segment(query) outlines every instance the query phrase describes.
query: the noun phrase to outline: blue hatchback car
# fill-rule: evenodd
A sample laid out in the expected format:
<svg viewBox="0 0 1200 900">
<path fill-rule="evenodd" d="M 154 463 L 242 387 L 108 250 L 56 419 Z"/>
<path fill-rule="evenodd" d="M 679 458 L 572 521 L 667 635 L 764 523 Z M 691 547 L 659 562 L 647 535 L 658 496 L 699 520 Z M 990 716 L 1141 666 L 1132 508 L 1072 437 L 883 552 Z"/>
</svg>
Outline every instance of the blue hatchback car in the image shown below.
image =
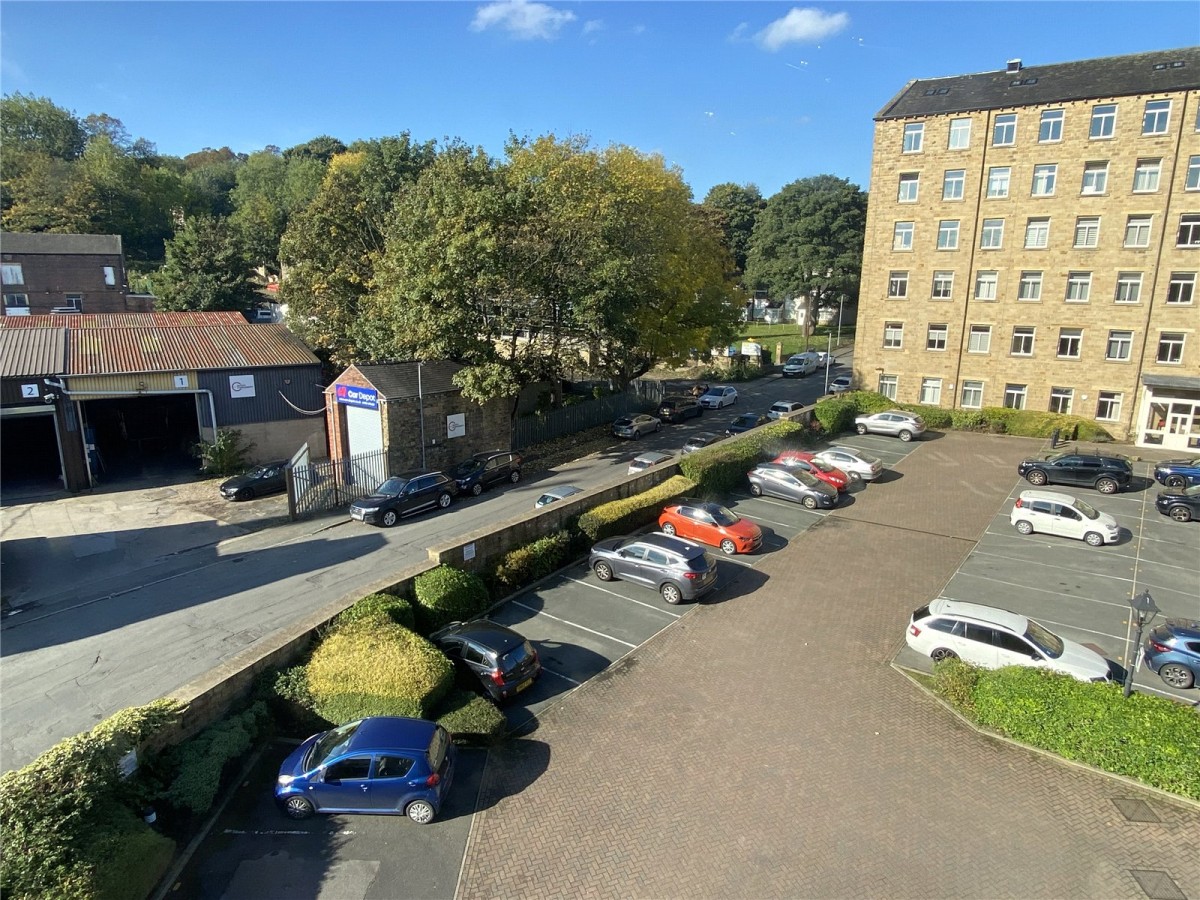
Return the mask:
<svg viewBox="0 0 1200 900">
<path fill-rule="evenodd" d="M 308 738 L 282 763 L 274 791 L 276 800 L 289 817 L 302 820 L 315 812 L 405 815 L 418 824 L 429 824 L 439 812 L 450 786 L 457 752 L 444 728 L 430 721 L 403 717 L 371 717 L 354 721 Z"/>
<path fill-rule="evenodd" d="M 1157 673 L 1164 682 L 1172 687 L 1183 690 L 1195 687 L 1200 679 L 1200 619 L 1167 619 L 1153 629 L 1145 641 L 1144 650 L 1144 660 L 1148 668 Z"/>
</svg>

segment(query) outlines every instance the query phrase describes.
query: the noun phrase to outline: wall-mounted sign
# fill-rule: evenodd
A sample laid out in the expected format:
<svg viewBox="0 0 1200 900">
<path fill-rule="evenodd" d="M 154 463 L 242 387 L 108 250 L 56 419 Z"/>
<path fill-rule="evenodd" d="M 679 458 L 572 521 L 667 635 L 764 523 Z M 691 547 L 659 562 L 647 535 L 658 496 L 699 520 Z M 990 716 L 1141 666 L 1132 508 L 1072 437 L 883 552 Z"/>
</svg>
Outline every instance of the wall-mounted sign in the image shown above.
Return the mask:
<svg viewBox="0 0 1200 900">
<path fill-rule="evenodd" d="M 187 375 L 180 375 L 178 374 L 173 376 L 174 388 L 185 389 L 189 386 Z"/>
<path fill-rule="evenodd" d="M 465 414 L 460 414 L 447 415 L 447 433 L 449 439 L 465 436 L 466 432 L 465 421 Z"/>
<path fill-rule="evenodd" d="M 464 561 L 469 561 L 475 558 L 476 552 L 475 544 L 473 542 L 463 546 L 463 557 Z"/>
<path fill-rule="evenodd" d="M 741 354 L 748 356 L 761 356 L 761 345 L 755 342 L 743 342 L 741 345 Z"/>
<path fill-rule="evenodd" d="M 229 385 L 231 398 L 253 398 L 255 395 L 255 383 L 253 374 L 248 374 L 244 375 L 229 376 Z"/>
<path fill-rule="evenodd" d="M 40 395 L 38 386 L 35 382 L 34 384 L 21 384 L 21 397 L 24 399 L 38 399 Z"/>
<path fill-rule="evenodd" d="M 349 406 L 374 410 L 379 409 L 378 398 L 378 393 L 377 389 L 338 384 L 335 387 L 335 396 L 338 403 Z"/>
</svg>

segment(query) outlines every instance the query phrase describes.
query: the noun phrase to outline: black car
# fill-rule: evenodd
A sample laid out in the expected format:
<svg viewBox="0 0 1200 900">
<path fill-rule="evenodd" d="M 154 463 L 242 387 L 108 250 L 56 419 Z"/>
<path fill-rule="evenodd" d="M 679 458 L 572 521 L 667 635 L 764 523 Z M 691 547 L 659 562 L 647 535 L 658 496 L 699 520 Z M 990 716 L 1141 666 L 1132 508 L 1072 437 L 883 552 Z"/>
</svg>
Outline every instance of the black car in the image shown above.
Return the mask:
<svg viewBox="0 0 1200 900">
<path fill-rule="evenodd" d="M 514 452 L 498 450 L 478 453 L 458 464 L 448 473 L 455 481 L 460 492 L 469 493 L 477 497 L 486 489 L 505 482 L 515 484 L 519 482 L 521 477 L 522 456 Z"/>
<path fill-rule="evenodd" d="M 249 500 L 261 496 L 286 491 L 285 468 L 288 461 L 282 460 L 261 465 L 246 473 L 229 479 L 220 485 L 220 493 L 226 500 Z"/>
<path fill-rule="evenodd" d="M 388 527 L 394 526 L 400 517 L 435 507 L 447 508 L 458 493 L 457 483 L 440 472 L 417 470 L 399 474 L 390 478 L 378 487 L 370 496 L 356 500 L 350 506 L 350 518 L 367 523 Z"/>
<path fill-rule="evenodd" d="M 1069 453 L 1053 453 L 1041 458 L 1027 458 L 1018 465 L 1018 473 L 1032 485 L 1041 486 L 1048 484 L 1072 485 L 1094 488 L 1102 493 L 1111 494 L 1129 485 L 1132 475 L 1131 465 L 1126 457 L 1116 455 Z"/>
<path fill-rule="evenodd" d="M 769 416 L 751 413 L 747 413 L 738 416 L 730 423 L 725 432 L 726 435 L 733 435 L 742 433 L 770 422 Z"/>
<path fill-rule="evenodd" d="M 658 408 L 657 415 L 665 422 L 674 423 L 702 415 L 703 409 L 693 397 L 670 396 L 664 398 Z"/>
<path fill-rule="evenodd" d="M 1155 505 L 1159 512 L 1179 522 L 1188 522 L 1194 520 L 1200 520 L 1200 484 L 1194 486 L 1161 491 L 1156 498 Z"/>
<path fill-rule="evenodd" d="M 456 665 L 460 671 L 478 680 L 489 697 L 495 701 L 505 700 L 528 688 L 541 672 L 541 665 L 536 651 L 524 637 L 505 626 L 484 619 L 468 622 L 454 622 L 433 633 L 430 638 Z"/>
</svg>

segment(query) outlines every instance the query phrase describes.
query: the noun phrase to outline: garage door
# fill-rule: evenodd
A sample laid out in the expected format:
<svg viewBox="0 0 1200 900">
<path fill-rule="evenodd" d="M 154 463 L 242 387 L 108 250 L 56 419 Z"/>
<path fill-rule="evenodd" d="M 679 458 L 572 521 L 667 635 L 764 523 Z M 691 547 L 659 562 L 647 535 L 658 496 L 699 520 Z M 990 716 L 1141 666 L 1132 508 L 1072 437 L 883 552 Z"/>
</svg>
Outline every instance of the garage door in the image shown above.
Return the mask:
<svg viewBox="0 0 1200 900">
<path fill-rule="evenodd" d="M 346 415 L 347 431 L 350 456 L 356 456 L 383 450 L 383 440 L 380 414 L 378 410 L 364 409 L 346 405 Z"/>
</svg>

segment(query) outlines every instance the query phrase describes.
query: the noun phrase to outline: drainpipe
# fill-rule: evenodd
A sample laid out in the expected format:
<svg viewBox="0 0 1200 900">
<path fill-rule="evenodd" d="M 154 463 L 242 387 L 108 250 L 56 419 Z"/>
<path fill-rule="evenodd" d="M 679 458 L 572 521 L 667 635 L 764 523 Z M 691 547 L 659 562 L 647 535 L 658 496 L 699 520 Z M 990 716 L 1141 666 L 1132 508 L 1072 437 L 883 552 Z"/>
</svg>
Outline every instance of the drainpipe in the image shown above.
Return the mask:
<svg viewBox="0 0 1200 900">
<path fill-rule="evenodd" d="M 422 361 L 417 361 L 418 373 L 418 390 L 420 429 L 421 451 L 421 463 L 422 469 L 426 468 L 426 447 L 424 422 L 423 401 L 422 376 Z"/>
<path fill-rule="evenodd" d="M 215 439 L 217 427 L 214 398 L 210 389 L 196 389 L 188 391 L 170 390 L 148 390 L 132 392 L 128 391 L 103 391 L 91 390 L 74 392 L 68 390 L 65 384 L 47 378 L 42 380 L 47 385 L 61 391 L 66 397 L 71 397 L 75 394 L 81 394 L 86 397 L 95 396 L 119 396 L 123 397 L 155 395 L 172 395 L 177 396 L 184 393 L 197 393 L 207 395 L 211 421 Z"/>
</svg>

